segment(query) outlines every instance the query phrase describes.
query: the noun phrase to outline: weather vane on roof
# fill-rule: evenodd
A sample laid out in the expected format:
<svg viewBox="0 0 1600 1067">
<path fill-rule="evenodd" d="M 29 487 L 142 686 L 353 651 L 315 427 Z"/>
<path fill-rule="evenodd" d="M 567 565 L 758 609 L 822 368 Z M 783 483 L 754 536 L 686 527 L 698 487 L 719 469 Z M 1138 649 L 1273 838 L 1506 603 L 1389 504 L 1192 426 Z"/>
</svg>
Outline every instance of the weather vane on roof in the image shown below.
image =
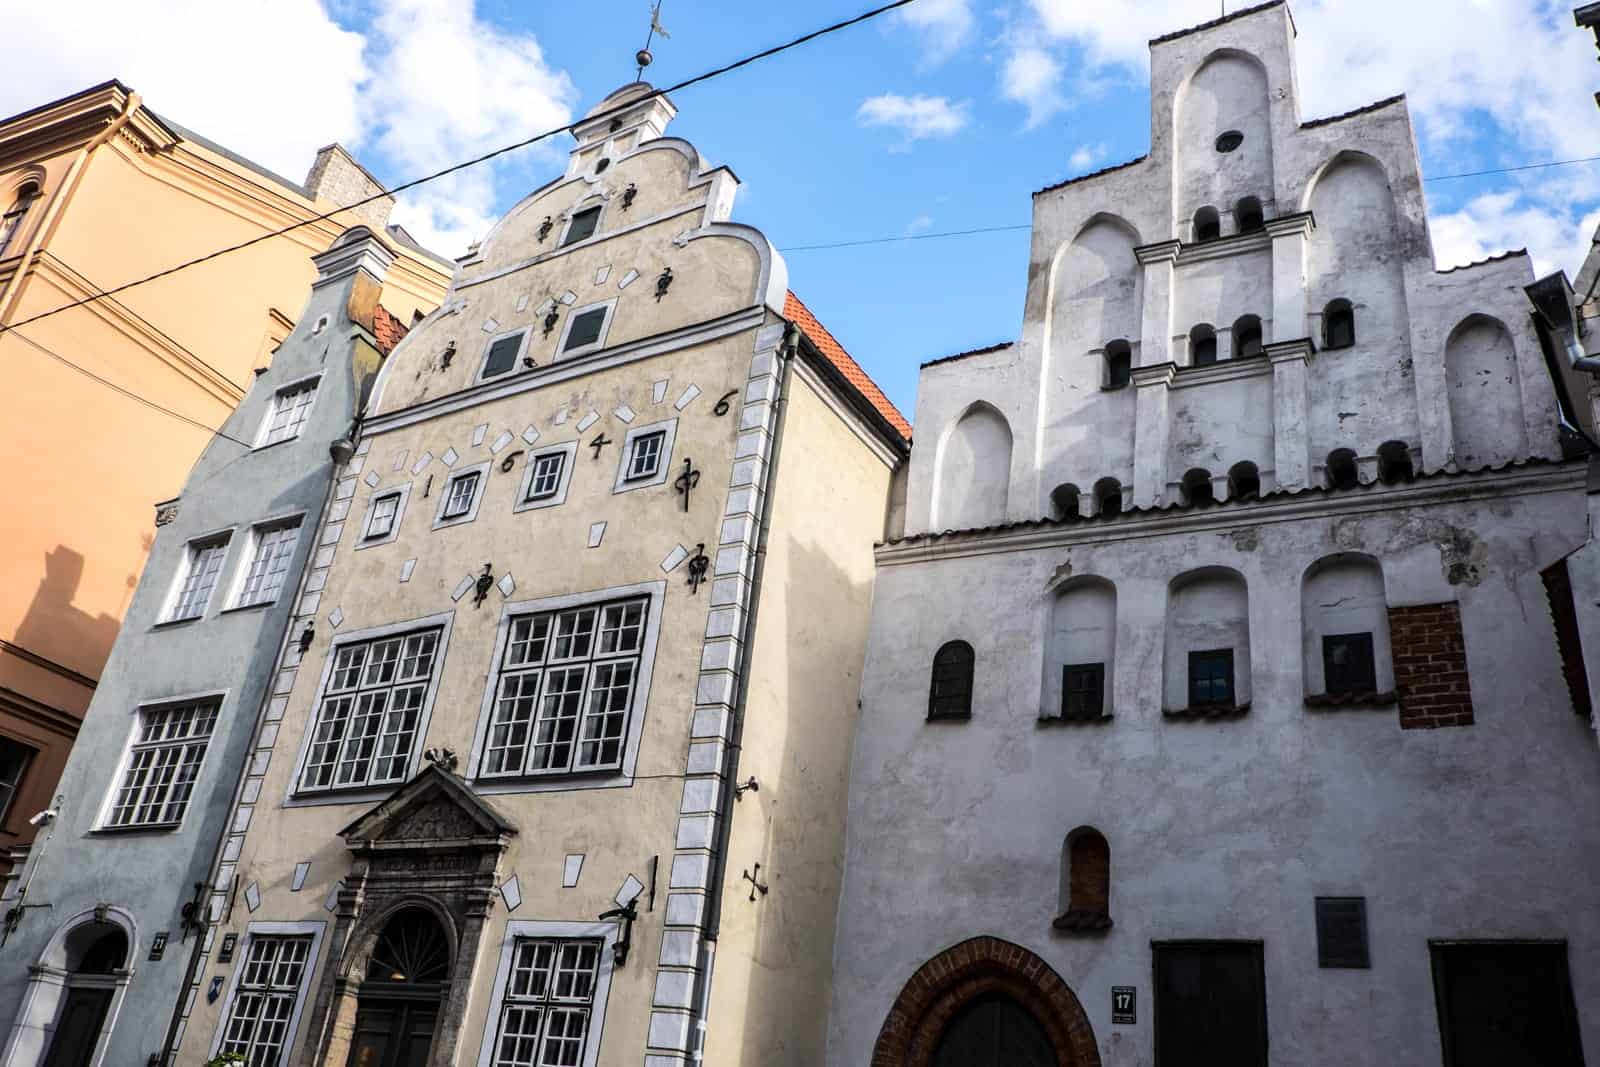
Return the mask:
<svg viewBox="0 0 1600 1067">
<path fill-rule="evenodd" d="M 648 48 L 657 34 L 663 39 L 670 39 L 670 34 L 661 24 L 659 20 L 659 14 L 663 0 L 655 0 L 651 8 L 651 18 L 649 30 L 645 46 L 636 53 L 637 70 L 636 75 L 636 81 L 642 81 L 643 70 L 653 62 L 653 56 Z"/>
</svg>

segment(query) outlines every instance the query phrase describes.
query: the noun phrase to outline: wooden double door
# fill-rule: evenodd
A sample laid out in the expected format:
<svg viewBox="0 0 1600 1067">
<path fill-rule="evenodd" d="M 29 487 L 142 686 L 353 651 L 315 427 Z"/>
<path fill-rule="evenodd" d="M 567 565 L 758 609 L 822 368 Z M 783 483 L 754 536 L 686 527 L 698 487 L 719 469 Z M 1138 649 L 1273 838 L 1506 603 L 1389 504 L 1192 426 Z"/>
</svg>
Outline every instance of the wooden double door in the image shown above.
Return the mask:
<svg viewBox="0 0 1600 1067">
<path fill-rule="evenodd" d="M 408 986 L 402 990 L 387 990 L 368 982 L 361 991 L 354 1034 L 345 1067 L 428 1067 L 429 1052 L 434 1036 L 442 1001 L 438 990 L 430 992 Z"/>
</svg>

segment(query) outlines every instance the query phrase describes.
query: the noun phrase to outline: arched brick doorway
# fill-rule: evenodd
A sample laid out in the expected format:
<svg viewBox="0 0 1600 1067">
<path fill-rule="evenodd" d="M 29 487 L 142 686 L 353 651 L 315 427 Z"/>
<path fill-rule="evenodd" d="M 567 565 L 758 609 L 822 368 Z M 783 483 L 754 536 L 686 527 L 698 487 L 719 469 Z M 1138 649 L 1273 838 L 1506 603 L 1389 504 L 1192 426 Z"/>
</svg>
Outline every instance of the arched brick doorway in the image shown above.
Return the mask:
<svg viewBox="0 0 1600 1067">
<path fill-rule="evenodd" d="M 874 1048 L 871 1067 L 929 1067 L 947 1026 L 965 1007 L 984 997 L 1003 996 L 1024 1008 L 1039 1022 L 1055 1051 L 1056 1067 L 1101 1067 L 1091 1024 L 1072 990 L 1042 959 L 1020 946 L 986 935 L 957 944 L 924 963 L 904 986 L 886 1018 Z"/>
</svg>

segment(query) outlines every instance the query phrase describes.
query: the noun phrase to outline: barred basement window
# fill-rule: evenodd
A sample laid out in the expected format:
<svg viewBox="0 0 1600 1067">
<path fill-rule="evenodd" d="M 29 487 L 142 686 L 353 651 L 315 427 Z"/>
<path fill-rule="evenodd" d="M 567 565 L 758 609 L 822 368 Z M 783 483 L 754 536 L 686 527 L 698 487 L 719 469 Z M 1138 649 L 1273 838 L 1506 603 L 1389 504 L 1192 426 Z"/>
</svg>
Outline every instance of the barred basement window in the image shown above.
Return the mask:
<svg viewBox="0 0 1600 1067">
<path fill-rule="evenodd" d="M 572 215 L 567 229 L 561 241 L 561 246 L 564 247 L 589 238 L 596 232 L 602 209 L 599 205 L 576 212 Z"/>
<path fill-rule="evenodd" d="M 175 826 L 182 820 L 216 720 L 219 705 L 213 700 L 141 709 L 137 731 L 106 825 L 113 828 Z"/>
<path fill-rule="evenodd" d="M 942 645 L 934 656 L 929 696 L 928 720 L 958 720 L 970 718 L 975 660 L 975 652 L 968 642 L 957 640 Z"/>
<path fill-rule="evenodd" d="M 242 607 L 275 603 L 283 588 L 298 539 L 300 518 L 289 521 L 256 527 L 252 534 L 253 552 L 237 596 L 235 606 Z"/>
<path fill-rule="evenodd" d="M 1104 673 L 1105 667 L 1103 663 L 1069 664 L 1063 667 L 1062 700 L 1061 717 L 1070 720 L 1089 720 L 1102 718 L 1104 714 Z"/>
<path fill-rule="evenodd" d="M 532 473 L 526 497 L 526 501 L 536 501 L 554 498 L 559 490 L 562 473 L 566 459 L 566 451 L 555 451 L 534 456 L 532 463 Z"/>
<path fill-rule="evenodd" d="M 1377 690 L 1373 638 L 1370 632 L 1322 636 L 1322 645 L 1325 686 L 1328 695 L 1361 694 L 1372 694 Z"/>
<path fill-rule="evenodd" d="M 514 942 L 512 962 L 500 1014 L 493 1067 L 542 1067 L 556 1065 L 575 1067 L 585 1062 L 585 1051 L 591 1029 L 602 944 L 597 940 L 552 940 L 519 938 Z"/>
<path fill-rule="evenodd" d="M 218 537 L 191 542 L 188 547 L 183 575 L 165 620 L 169 622 L 198 618 L 204 614 L 215 587 L 225 557 L 229 539 L 227 534 Z"/>
<path fill-rule="evenodd" d="M 1189 704 L 1191 708 L 1206 707 L 1231 706 L 1235 703 L 1233 649 L 1191 651 L 1188 656 Z"/>
<path fill-rule="evenodd" d="M 277 936 L 251 935 L 247 956 L 223 1031 L 224 1036 L 218 1049 L 218 1054 L 235 1053 L 242 1055 L 248 1067 L 274 1067 L 281 1062 L 290 1034 L 289 1030 L 309 956 L 312 938 L 308 936 Z"/>
<path fill-rule="evenodd" d="M 337 646 L 326 689 L 313 728 L 312 739 L 300 785 L 306 791 L 398 783 L 404 780 L 416 738 L 426 692 L 434 671 L 441 631 L 435 629 Z"/>
<path fill-rule="evenodd" d="M 659 472 L 666 435 L 666 431 L 656 431 L 633 438 L 632 449 L 628 457 L 625 481 L 637 481 L 653 477 Z"/>
<path fill-rule="evenodd" d="M 638 676 L 649 605 L 647 596 L 604 604 L 514 617 L 502 661 L 481 772 L 482 777 L 535 776 L 620 768 Z"/>
<path fill-rule="evenodd" d="M 275 394 L 268 417 L 263 425 L 257 447 L 263 447 L 299 437 L 308 419 L 317 394 L 320 377 L 283 387 Z"/>
</svg>

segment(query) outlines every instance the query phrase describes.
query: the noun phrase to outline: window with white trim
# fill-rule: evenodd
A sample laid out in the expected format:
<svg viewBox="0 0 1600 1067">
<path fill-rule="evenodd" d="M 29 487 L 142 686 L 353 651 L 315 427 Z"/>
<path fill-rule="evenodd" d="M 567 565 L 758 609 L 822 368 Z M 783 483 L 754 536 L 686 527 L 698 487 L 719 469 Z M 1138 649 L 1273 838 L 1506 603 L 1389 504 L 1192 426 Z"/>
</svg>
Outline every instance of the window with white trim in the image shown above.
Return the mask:
<svg viewBox="0 0 1600 1067">
<path fill-rule="evenodd" d="M 217 718 L 219 703 L 215 698 L 193 702 L 140 709 L 135 737 L 105 825 L 115 829 L 142 827 L 174 826 L 181 822 L 194 787 Z"/>
<path fill-rule="evenodd" d="M 610 309 L 608 304 L 580 311 L 572 315 L 568 324 L 562 348 L 563 354 L 573 353 L 577 350 L 598 346 L 602 339 Z"/>
<path fill-rule="evenodd" d="M 469 471 L 452 477 L 447 488 L 446 497 L 440 517 L 445 520 L 465 517 L 470 513 L 482 475 L 476 471 Z"/>
<path fill-rule="evenodd" d="M 417 737 L 425 698 L 438 658 L 440 629 L 425 630 L 337 646 L 326 688 L 313 726 L 311 743 L 299 785 L 303 792 L 399 783 L 404 780 Z"/>
<path fill-rule="evenodd" d="M 297 517 L 291 520 L 254 527 L 252 535 L 253 550 L 236 598 L 235 608 L 274 603 L 284 588 L 297 542 L 301 520 Z"/>
<path fill-rule="evenodd" d="M 602 210 L 601 206 L 597 205 L 573 213 L 561 242 L 561 248 L 592 237 L 597 230 Z"/>
<path fill-rule="evenodd" d="M 258 447 L 263 447 L 298 437 L 303 429 L 314 403 L 320 381 L 319 377 L 290 385 L 278 390 L 273 399 L 271 410 L 262 430 Z"/>
<path fill-rule="evenodd" d="M 500 1009 L 492 1067 L 577 1067 L 582 1064 L 591 1032 L 602 943 L 591 938 L 581 940 L 518 938 L 514 944 L 511 966 Z"/>
<path fill-rule="evenodd" d="M 252 934 L 239 980 L 225 1021 L 218 1054 L 239 1053 L 248 1067 L 275 1067 L 281 1060 L 289 1039 L 297 999 L 309 960 L 313 937 L 309 935 L 282 936 Z"/>
<path fill-rule="evenodd" d="M 493 339 L 487 347 L 483 367 L 480 373 L 480 380 L 496 377 L 510 372 L 515 369 L 526 338 L 526 331 L 519 331 Z"/>
<path fill-rule="evenodd" d="M 547 500 L 555 497 L 559 490 L 567 457 L 567 450 L 557 450 L 535 455 L 531 460 L 532 470 L 525 500 L 530 502 Z"/>
<path fill-rule="evenodd" d="M 216 585 L 227 551 L 229 535 L 224 535 L 193 541 L 188 544 L 183 572 L 165 620 L 169 622 L 198 618 L 204 614 Z"/>
<path fill-rule="evenodd" d="M 24 775 L 36 753 L 36 749 L 7 737 L 0 737 L 0 827 L 3 827 Z"/>
<path fill-rule="evenodd" d="M 398 517 L 401 498 L 400 492 L 391 492 L 379 496 L 374 499 L 363 536 L 367 541 L 389 537 L 393 533 L 395 524 Z"/>
<path fill-rule="evenodd" d="M 633 438 L 628 456 L 625 481 L 635 481 L 654 477 L 660 470 L 663 457 L 666 434 L 665 430 L 658 430 Z"/>
<path fill-rule="evenodd" d="M 611 602 L 513 617 L 502 657 L 480 774 L 483 778 L 549 775 L 620 768 L 639 675 L 650 598 L 635 597 Z"/>
</svg>

